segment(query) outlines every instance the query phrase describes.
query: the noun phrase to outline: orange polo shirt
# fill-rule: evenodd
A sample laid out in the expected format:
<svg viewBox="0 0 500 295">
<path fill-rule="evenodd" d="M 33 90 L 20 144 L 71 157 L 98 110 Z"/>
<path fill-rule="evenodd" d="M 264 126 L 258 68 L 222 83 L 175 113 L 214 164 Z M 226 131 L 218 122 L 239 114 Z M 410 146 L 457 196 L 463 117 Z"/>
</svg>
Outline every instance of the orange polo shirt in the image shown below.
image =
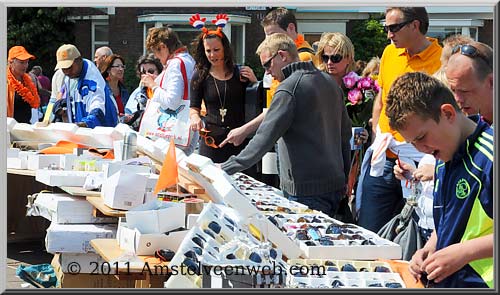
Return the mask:
<svg viewBox="0 0 500 295">
<path fill-rule="evenodd" d="M 404 138 L 396 131 L 391 129 L 389 126 L 389 120 L 385 113 L 387 97 L 388 93 L 393 82 L 401 75 L 408 72 L 423 72 L 432 75 L 440 68 L 441 64 L 440 60 L 442 48 L 438 43 L 437 39 L 428 37 L 427 39 L 432 42 L 425 50 L 417 54 L 410 56 L 405 48 L 397 48 L 392 44 L 388 45 L 384 50 L 381 60 L 378 79 L 378 83 L 382 89 L 382 108 L 378 124 L 382 132 L 383 133 L 390 132 L 396 140 L 405 142 Z M 394 153 L 390 153 L 389 156 L 395 157 Z"/>
</svg>

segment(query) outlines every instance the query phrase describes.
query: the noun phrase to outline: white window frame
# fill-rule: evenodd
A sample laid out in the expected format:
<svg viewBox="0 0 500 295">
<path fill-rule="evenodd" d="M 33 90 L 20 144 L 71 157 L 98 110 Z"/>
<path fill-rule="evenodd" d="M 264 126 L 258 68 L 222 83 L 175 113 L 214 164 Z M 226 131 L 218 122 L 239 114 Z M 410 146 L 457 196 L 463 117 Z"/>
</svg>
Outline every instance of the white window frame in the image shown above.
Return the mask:
<svg viewBox="0 0 500 295">
<path fill-rule="evenodd" d="M 91 27 L 92 25 L 91 34 L 91 53 L 93 54 L 97 48 L 104 46 L 109 46 L 109 38 L 105 41 L 96 41 L 95 38 L 95 29 L 98 24 L 98 26 L 102 26 L 104 25 L 108 27 L 108 32 L 109 30 L 109 23 L 107 19 L 105 20 L 92 20 Z"/>
</svg>

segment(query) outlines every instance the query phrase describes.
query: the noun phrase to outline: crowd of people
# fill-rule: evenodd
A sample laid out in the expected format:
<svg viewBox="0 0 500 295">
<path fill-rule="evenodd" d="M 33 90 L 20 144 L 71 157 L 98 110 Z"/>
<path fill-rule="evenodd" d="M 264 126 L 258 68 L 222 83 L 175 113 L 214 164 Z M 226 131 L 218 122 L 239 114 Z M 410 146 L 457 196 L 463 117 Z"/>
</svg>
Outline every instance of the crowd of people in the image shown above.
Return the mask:
<svg viewBox="0 0 500 295">
<path fill-rule="evenodd" d="M 7 113 L 19 122 L 32 123 L 39 120 L 41 105 L 54 104 L 47 110 L 54 121 L 71 122 L 83 127 L 114 126 L 119 122 L 128 123 L 137 131 L 149 101 L 156 102 L 164 109 L 177 110 L 188 100 L 190 144 L 181 148 L 188 154 L 197 150 L 230 174 L 241 171 L 249 173 L 268 151 L 275 147 L 281 188 L 284 196 L 334 217 L 343 198 L 355 195 L 355 223 L 376 233 L 402 210 L 408 198 L 415 197 L 413 186 L 422 185 L 417 201 L 416 217 L 424 247 L 416 251 L 410 261 L 410 271 L 416 279 L 426 280 L 436 287 L 493 287 L 493 52 L 490 46 L 461 35 L 450 36 L 440 43 L 427 35 L 430 20 L 424 7 L 391 7 L 386 9 L 384 29 L 390 42 L 381 55 L 366 62 L 356 60 L 354 44 L 344 33 L 326 31 L 312 47 L 298 31 L 296 18 L 290 10 L 279 8 L 270 11 L 261 22 L 266 37 L 256 51 L 266 75 L 273 77 L 267 93 L 271 105 L 252 120 L 245 121 L 246 88 L 259 82 L 251 67 L 236 64 L 229 40 L 222 29 L 229 19 L 220 13 L 213 21 L 217 28 L 205 28 L 205 19 L 197 15 L 191 17 L 190 24 L 200 30 L 191 54 L 171 27 L 149 28 L 145 47 L 151 53 L 140 57 L 135 66 L 141 83 L 130 95 L 123 83 L 125 66 L 124 59 L 107 47 L 97 48 L 93 62 L 82 57 L 75 45 L 65 43 L 56 52 L 57 63 L 51 86 L 38 65 L 28 72 L 28 62 L 36 58 L 20 45 L 9 49 Z M 359 123 L 351 114 L 362 107 L 370 114 Z M 361 157 L 355 152 L 351 140 L 364 147 Z M 352 127 L 361 127 L 362 131 L 354 137 Z M 352 158 L 360 161 L 354 166 Z"/>
</svg>

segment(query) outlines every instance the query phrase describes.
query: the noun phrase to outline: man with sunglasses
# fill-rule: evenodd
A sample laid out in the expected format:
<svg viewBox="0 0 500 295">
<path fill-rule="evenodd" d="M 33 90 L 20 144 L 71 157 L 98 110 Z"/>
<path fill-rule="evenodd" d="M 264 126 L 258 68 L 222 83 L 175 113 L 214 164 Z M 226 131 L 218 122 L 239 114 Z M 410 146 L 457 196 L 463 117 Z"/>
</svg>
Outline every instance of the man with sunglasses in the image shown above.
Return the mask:
<svg viewBox="0 0 500 295">
<path fill-rule="evenodd" d="M 399 213 L 404 204 L 401 181 L 395 178 L 393 171 L 396 159 L 396 153 L 400 149 L 400 157 L 407 163 L 412 160 L 418 163 L 424 154 L 417 151 L 411 144 L 405 143 L 404 138 L 396 131 L 390 128 L 388 119 L 385 113 L 387 95 L 391 85 L 398 77 L 407 72 L 421 71 L 431 75 L 440 68 L 440 58 L 442 49 L 437 40 L 426 36 L 429 24 L 428 14 L 424 7 L 389 7 L 386 12 L 384 29 L 391 42 L 385 49 L 381 59 L 378 81 L 381 89 L 374 102 L 372 118 L 372 128 L 375 139 L 372 145 L 366 152 L 356 197 L 359 217 L 358 224 L 372 231 L 376 232 L 394 216 Z M 410 192 L 405 190 L 405 194 Z"/>
<path fill-rule="evenodd" d="M 480 42 L 470 42 L 469 44 L 459 45 L 455 46 L 452 50 L 452 54 L 449 59 L 445 72 L 450 87 L 454 94 L 456 100 L 462 111 L 468 115 L 473 115 L 480 114 L 482 119 L 489 124 L 493 124 L 493 52 L 492 48 L 485 44 Z"/>
<path fill-rule="evenodd" d="M 257 163 L 272 147 L 277 140 L 280 158 L 280 184 L 285 196 L 333 217 L 344 194 L 350 166 L 350 152 L 351 122 L 344 105 L 342 91 L 330 75 L 317 69 L 312 62 L 300 62 L 294 41 L 286 35 L 278 33 L 267 36 L 257 49 L 262 65 L 267 72 L 280 82 L 264 120 L 246 147 L 236 156 L 231 156 L 228 161 L 221 164 L 221 168 L 230 174 L 243 170 Z"/>
<path fill-rule="evenodd" d="M 278 7 L 268 12 L 261 23 L 262 26 L 267 37 L 268 36 L 277 33 L 282 33 L 287 35 L 294 40 L 297 47 L 300 62 L 301 61 L 310 61 L 314 59 L 315 52 L 311 45 L 306 41 L 302 35 L 297 33 L 297 22 L 293 12 L 283 7 Z M 241 144 L 245 138 L 256 130 L 262 122 L 267 111 L 264 111 L 255 118 L 241 127 L 231 130 L 225 140 L 219 145 L 221 147 L 228 143 L 233 144 L 236 146 Z M 267 92 L 267 101 L 271 101 L 274 94 L 280 82 L 273 78 L 269 89 Z"/>
</svg>

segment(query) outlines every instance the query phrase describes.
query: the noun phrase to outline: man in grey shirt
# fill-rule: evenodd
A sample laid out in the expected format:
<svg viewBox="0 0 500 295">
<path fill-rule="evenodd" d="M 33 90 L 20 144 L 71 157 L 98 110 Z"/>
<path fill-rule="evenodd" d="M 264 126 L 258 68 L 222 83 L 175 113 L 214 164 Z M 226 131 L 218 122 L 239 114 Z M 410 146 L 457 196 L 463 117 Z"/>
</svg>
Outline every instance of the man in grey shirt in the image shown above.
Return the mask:
<svg viewBox="0 0 500 295">
<path fill-rule="evenodd" d="M 221 164 L 221 168 L 229 174 L 243 170 L 257 163 L 272 147 L 277 140 L 280 157 L 280 184 L 285 196 L 292 200 L 297 201 L 333 217 L 338 207 L 338 203 L 345 194 L 350 164 L 350 153 L 351 123 L 344 105 L 341 89 L 329 75 L 316 69 L 312 62 L 300 62 L 295 42 L 287 35 L 278 33 L 268 36 L 259 46 L 257 51 L 264 69 L 280 82 L 264 120 L 247 146 L 239 155 L 233 156 Z"/>
</svg>

